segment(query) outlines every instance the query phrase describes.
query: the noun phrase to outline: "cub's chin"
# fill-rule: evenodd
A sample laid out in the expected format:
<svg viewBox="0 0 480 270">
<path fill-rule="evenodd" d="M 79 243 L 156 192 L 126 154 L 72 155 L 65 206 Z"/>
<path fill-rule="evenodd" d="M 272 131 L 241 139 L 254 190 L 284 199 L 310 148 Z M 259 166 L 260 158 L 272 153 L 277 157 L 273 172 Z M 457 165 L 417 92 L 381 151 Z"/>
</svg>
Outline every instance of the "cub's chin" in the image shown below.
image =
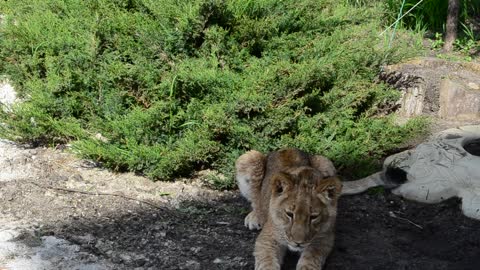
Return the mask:
<svg viewBox="0 0 480 270">
<path fill-rule="evenodd" d="M 293 252 L 297 252 L 299 253 L 303 252 L 303 251 L 307 245 L 301 245 L 299 246 L 295 245 L 287 244 L 289 250 Z"/>
</svg>

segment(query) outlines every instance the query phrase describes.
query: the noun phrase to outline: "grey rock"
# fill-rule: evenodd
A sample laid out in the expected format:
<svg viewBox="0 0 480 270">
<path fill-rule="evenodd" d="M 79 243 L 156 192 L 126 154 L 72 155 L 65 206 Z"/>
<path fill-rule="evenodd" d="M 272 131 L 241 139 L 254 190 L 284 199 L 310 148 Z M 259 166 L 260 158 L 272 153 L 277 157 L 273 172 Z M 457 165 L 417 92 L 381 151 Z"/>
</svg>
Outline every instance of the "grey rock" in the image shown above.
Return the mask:
<svg viewBox="0 0 480 270">
<path fill-rule="evenodd" d="M 404 63 L 384 67 L 379 77 L 379 79 L 401 91 L 401 98 L 396 103 L 386 107 L 395 110 L 402 120 L 417 116 L 424 115 L 432 117 L 438 117 L 437 120 L 458 122 L 462 125 L 477 123 L 480 119 L 480 65 L 477 63 L 454 62 L 436 58 L 427 58 L 414 59 Z"/>
<path fill-rule="evenodd" d="M 198 261 L 192 260 L 188 260 L 185 265 L 185 269 L 193 270 L 197 270 L 201 269 L 201 265 Z"/>
<path fill-rule="evenodd" d="M 461 79 L 453 78 L 443 79 L 440 86 L 440 105 L 439 116 L 444 119 L 469 121 L 474 120 L 480 120 L 480 91 L 477 84 L 473 83 L 465 84 Z"/>
</svg>

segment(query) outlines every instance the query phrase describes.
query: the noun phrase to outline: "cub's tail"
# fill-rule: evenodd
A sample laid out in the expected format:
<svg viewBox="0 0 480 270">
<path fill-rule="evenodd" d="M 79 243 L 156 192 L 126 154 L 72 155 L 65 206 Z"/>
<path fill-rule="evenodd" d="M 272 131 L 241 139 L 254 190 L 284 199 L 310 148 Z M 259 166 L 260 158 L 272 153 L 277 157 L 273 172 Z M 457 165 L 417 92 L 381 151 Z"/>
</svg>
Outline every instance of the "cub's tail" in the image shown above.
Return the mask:
<svg viewBox="0 0 480 270">
<path fill-rule="evenodd" d="M 403 169 L 395 167 L 387 167 L 384 171 L 378 172 L 362 179 L 353 181 L 345 181 L 341 184 L 343 184 L 341 195 L 351 195 L 361 193 L 367 190 L 372 187 L 381 186 L 391 189 L 399 186 L 407 181 L 407 173 Z"/>
</svg>

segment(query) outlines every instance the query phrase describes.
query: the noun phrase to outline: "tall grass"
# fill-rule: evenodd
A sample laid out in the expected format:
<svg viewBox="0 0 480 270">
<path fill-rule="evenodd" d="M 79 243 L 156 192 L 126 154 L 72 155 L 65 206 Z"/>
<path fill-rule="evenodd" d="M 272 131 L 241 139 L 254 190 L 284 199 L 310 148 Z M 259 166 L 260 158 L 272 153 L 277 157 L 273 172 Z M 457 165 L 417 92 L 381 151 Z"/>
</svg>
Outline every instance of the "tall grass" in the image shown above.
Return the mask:
<svg viewBox="0 0 480 270">
<path fill-rule="evenodd" d="M 425 0 L 419 5 L 409 14 L 402 19 L 403 26 L 412 29 L 416 28 L 420 24 L 422 28 L 426 28 L 434 32 L 441 32 L 444 30 L 444 26 L 446 22 L 448 7 L 448 0 Z M 474 16 L 480 13 L 480 1 L 476 0 L 461 0 L 460 21 L 464 23 Z M 389 20 L 393 22 L 396 18 L 403 0 L 387 0 L 385 1 L 388 11 L 389 9 Z M 408 10 L 418 3 L 421 0 L 406 0 L 404 11 Z"/>
</svg>

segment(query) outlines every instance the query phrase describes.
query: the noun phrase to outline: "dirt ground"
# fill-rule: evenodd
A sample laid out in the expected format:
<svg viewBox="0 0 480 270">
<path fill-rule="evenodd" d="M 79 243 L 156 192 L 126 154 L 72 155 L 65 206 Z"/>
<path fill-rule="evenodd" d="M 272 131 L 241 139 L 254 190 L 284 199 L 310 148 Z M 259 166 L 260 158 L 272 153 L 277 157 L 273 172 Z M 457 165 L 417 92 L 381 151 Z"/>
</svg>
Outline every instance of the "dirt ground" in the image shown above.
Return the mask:
<svg viewBox="0 0 480 270">
<path fill-rule="evenodd" d="M 187 180 L 174 183 L 155 183 L 131 174 L 116 175 L 95 167 L 92 163 L 76 159 L 71 155 L 60 150 L 42 149 L 22 149 L 8 143 L 8 147 L 14 147 L 15 156 L 11 163 L 20 173 L 19 178 L 0 182 L 0 241 L 2 231 L 15 230 L 19 233 L 10 241 L 22 245 L 22 249 L 13 252 L 8 256 L 0 256 L 0 266 L 10 270 L 55 269 L 253 269 L 254 260 L 252 253 L 256 232 L 249 231 L 243 225 L 243 219 L 249 209 L 247 202 L 236 192 L 222 192 L 210 190 L 199 185 L 197 181 Z M 427 205 L 406 201 L 388 192 L 378 191 L 340 198 L 335 248 L 328 260 L 325 269 L 380 269 L 402 270 L 411 269 L 431 270 L 448 269 L 480 269 L 480 222 L 462 216 L 458 201 L 452 200 L 437 205 Z M 296 254 L 289 254 L 284 269 L 294 269 Z M 49 241 L 68 246 L 68 257 L 63 248 L 49 246 Z M 15 260 L 34 260 L 29 264 L 18 264 Z M 47 249 L 51 250 L 39 254 L 39 248 Z"/>
</svg>

